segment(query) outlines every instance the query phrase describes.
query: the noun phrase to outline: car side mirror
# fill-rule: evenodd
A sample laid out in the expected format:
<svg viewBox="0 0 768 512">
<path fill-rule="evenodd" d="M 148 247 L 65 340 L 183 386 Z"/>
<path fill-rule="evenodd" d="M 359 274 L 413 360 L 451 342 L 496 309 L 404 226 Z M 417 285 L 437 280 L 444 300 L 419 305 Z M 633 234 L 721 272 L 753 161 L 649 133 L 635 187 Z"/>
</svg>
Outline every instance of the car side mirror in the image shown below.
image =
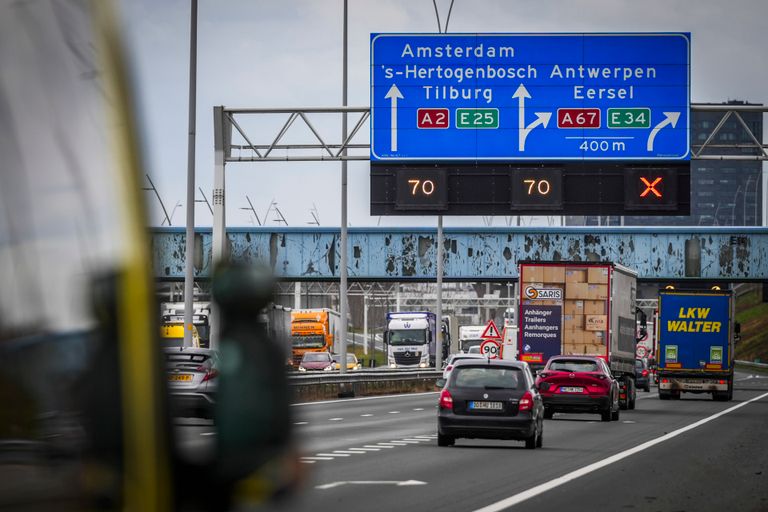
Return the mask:
<svg viewBox="0 0 768 512">
<path fill-rule="evenodd" d="M 437 378 L 435 382 L 435 387 L 439 388 L 443 388 L 445 385 L 447 381 L 445 378 Z"/>
</svg>

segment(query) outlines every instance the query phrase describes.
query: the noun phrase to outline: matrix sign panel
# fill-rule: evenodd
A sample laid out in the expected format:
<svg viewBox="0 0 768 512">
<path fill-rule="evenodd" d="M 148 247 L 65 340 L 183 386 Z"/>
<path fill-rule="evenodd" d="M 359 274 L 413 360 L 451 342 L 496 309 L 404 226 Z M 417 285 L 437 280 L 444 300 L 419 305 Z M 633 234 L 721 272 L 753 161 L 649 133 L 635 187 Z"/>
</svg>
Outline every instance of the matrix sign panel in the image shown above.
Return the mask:
<svg viewBox="0 0 768 512">
<path fill-rule="evenodd" d="M 690 62 L 690 33 L 643 33 L 635 34 L 371 34 L 371 161 L 498 161 L 660 161 L 689 160 Z"/>
</svg>

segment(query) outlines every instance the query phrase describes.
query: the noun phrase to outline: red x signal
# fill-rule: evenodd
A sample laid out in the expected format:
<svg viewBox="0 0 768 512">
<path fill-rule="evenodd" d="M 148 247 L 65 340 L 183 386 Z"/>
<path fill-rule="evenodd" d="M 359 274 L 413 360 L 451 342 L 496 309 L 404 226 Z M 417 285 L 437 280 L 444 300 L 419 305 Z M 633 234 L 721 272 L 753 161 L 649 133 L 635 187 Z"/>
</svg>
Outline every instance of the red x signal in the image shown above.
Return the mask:
<svg viewBox="0 0 768 512">
<path fill-rule="evenodd" d="M 661 199 L 662 195 L 655 187 L 662 183 L 662 177 L 657 177 L 653 182 L 649 182 L 649 180 L 644 177 L 640 177 L 641 182 L 647 187 L 640 195 L 641 198 L 646 196 L 650 193 Z"/>
</svg>

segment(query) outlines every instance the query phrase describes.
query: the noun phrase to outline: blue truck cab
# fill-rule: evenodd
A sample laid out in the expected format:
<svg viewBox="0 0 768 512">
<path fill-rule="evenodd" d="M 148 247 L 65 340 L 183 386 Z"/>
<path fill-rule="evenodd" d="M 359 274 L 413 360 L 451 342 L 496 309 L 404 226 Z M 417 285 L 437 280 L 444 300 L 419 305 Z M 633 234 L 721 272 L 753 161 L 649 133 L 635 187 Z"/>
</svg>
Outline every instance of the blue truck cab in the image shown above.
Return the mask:
<svg viewBox="0 0 768 512">
<path fill-rule="evenodd" d="M 730 291 L 712 290 L 691 291 L 685 290 L 664 290 L 659 292 L 659 346 L 658 355 L 659 399 L 679 399 L 682 393 L 711 393 L 714 400 L 727 401 L 733 398 L 733 375 L 734 341 L 739 327 L 734 321 L 735 308 L 733 295 Z"/>
</svg>

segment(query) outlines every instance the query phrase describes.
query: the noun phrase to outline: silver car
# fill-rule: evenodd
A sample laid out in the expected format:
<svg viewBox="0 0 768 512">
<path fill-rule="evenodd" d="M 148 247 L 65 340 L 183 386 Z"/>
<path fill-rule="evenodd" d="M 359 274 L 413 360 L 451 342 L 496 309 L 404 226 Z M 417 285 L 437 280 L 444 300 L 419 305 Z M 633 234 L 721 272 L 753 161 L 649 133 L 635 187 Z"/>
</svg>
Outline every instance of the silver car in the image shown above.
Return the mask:
<svg viewBox="0 0 768 512">
<path fill-rule="evenodd" d="M 178 347 L 164 349 L 166 361 L 166 367 L 172 410 L 175 416 L 213 418 L 213 411 L 218 383 L 218 376 L 219 358 L 216 351 L 205 348 Z"/>
</svg>

